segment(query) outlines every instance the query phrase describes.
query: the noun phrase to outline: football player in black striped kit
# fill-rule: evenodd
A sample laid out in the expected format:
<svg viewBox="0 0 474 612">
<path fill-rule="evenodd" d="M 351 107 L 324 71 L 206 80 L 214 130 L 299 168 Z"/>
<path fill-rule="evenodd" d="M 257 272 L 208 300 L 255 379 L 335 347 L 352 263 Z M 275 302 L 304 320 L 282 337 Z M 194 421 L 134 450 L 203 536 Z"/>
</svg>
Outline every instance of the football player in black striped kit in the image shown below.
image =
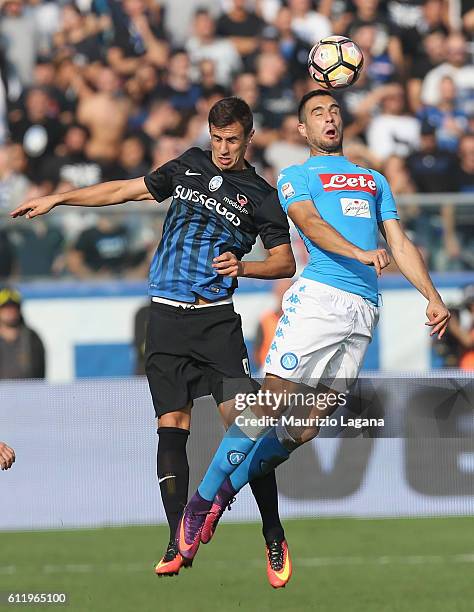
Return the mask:
<svg viewBox="0 0 474 612">
<path fill-rule="evenodd" d="M 31 200 L 21 205 L 11 213 L 13 218 L 25 215 L 29 218 L 44 214 L 59 205 L 82 206 L 105 206 L 131 201 L 172 199 L 164 225 L 163 234 L 150 268 L 149 283 L 151 307 L 146 346 L 146 371 L 158 422 L 157 472 L 163 501 L 170 529 L 170 539 L 166 552 L 154 570 L 159 575 L 175 575 L 185 563 L 178 551 L 175 536 L 180 517 L 187 500 L 189 475 L 186 448 L 194 399 L 212 394 L 227 426 L 234 420 L 234 394 L 254 389 L 255 385 L 250 376 L 240 317 L 233 309 L 232 295 L 237 286 L 237 277 L 272 279 L 290 277 L 295 273 L 295 263 L 290 244 L 288 222 L 279 204 L 276 192 L 245 160 L 245 153 L 253 135 L 253 118 L 249 107 L 242 99 L 233 97 L 221 99 L 209 112 L 210 151 L 193 148 L 144 177 L 122 181 L 115 181 Z M 280 571 L 284 534 L 278 513 L 278 501 L 275 475 L 273 471 L 265 477 L 250 483 L 261 514 L 267 550 L 267 574 L 271 585 L 274 573 Z M 242 261 L 242 257 L 251 251 L 258 235 L 269 253 L 265 261 Z M 219 516 L 231 501 L 224 490 L 216 496 L 215 507 Z"/>
</svg>

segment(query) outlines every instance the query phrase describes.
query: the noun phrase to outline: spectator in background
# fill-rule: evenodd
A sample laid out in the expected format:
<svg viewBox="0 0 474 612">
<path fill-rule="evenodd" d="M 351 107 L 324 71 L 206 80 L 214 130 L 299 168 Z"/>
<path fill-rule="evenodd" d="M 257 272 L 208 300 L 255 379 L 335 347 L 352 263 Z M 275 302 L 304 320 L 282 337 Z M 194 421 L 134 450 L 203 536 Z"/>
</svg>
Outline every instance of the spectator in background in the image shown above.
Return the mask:
<svg viewBox="0 0 474 612">
<path fill-rule="evenodd" d="M 169 61 L 165 83 L 157 88 L 155 92 L 156 97 L 168 99 L 172 106 L 177 110 L 181 112 L 192 112 L 201 94 L 201 86 L 191 81 L 191 64 L 187 52 L 183 49 L 177 49 L 171 55 Z"/>
<path fill-rule="evenodd" d="M 300 134 L 298 130 L 298 118 L 292 114 L 284 118 L 276 140 L 265 149 L 264 156 L 266 163 L 272 167 L 275 181 L 281 169 L 293 165 L 302 164 L 309 157 L 309 151 L 306 141 Z"/>
<path fill-rule="evenodd" d="M 89 186 L 105 180 L 103 176 L 104 172 L 102 165 L 98 162 L 88 158 L 85 153 L 85 149 L 90 133 L 88 129 L 84 126 L 79 124 L 73 124 L 68 126 L 64 135 L 63 142 L 57 147 L 55 155 L 48 158 L 43 165 L 41 169 L 41 177 L 55 185 L 62 182 L 66 182 L 70 184 L 72 188 L 79 188 Z"/>
<path fill-rule="evenodd" d="M 27 177 L 23 173 L 19 173 L 14 170 L 12 165 L 11 154 L 14 146 L 11 145 L 0 146 L 0 212 L 8 212 L 25 200 L 27 191 L 31 184 Z"/>
<path fill-rule="evenodd" d="M 15 260 L 15 250 L 8 233 L 4 228 L 0 227 L 0 280 L 4 281 L 11 277 L 14 270 Z"/>
<path fill-rule="evenodd" d="M 447 55 L 447 61 L 432 69 L 425 77 L 422 84 L 421 99 L 423 104 L 428 106 L 437 106 L 441 99 L 441 80 L 447 76 L 451 77 L 455 85 L 458 92 L 460 105 L 461 109 L 468 114 L 472 115 L 474 111 L 474 67 L 468 58 L 466 41 L 464 36 L 459 33 L 453 33 L 448 37 L 446 45 Z"/>
<path fill-rule="evenodd" d="M 26 325 L 21 310 L 21 296 L 18 291 L 5 287 L 0 292 L 0 380 L 41 378 L 45 378 L 45 352 L 43 344 L 37 333 Z"/>
<path fill-rule="evenodd" d="M 255 337 L 253 348 L 253 354 L 254 360 L 259 370 L 262 368 L 266 357 L 270 349 L 277 325 L 279 320 L 283 314 L 282 305 L 283 296 L 293 283 L 292 279 L 282 279 L 274 282 L 273 287 L 273 295 L 275 306 L 271 309 L 264 312 L 259 321 Z"/>
<path fill-rule="evenodd" d="M 24 109 L 18 109 L 12 113 L 10 125 L 11 137 L 13 141 L 21 145 L 29 160 L 29 172 L 34 174 L 48 155 L 53 154 L 55 148 L 61 139 L 63 129 L 53 114 L 54 106 L 48 93 L 44 88 L 32 87 L 26 95 Z"/>
<path fill-rule="evenodd" d="M 292 14 L 290 9 L 286 6 L 282 6 L 278 11 L 274 23 L 274 27 L 268 26 L 264 29 L 262 35 L 264 36 L 269 34 L 273 31 L 278 43 L 279 51 L 287 63 L 289 72 L 292 76 L 293 80 L 300 79 L 305 79 L 307 76 L 307 63 L 308 55 L 312 45 L 306 40 L 301 39 L 293 29 L 292 24 Z"/>
<path fill-rule="evenodd" d="M 397 36 L 394 28 L 380 10 L 379 0 L 353 0 L 356 10 L 355 15 L 347 30 L 346 34 L 351 38 L 355 30 L 363 26 L 373 26 L 376 30 L 376 36 L 372 51 L 374 57 L 382 56 L 386 53 L 390 61 L 396 68 L 399 75 L 403 75 L 404 71 L 404 64 L 402 48 L 400 40 Z"/>
<path fill-rule="evenodd" d="M 443 30 L 438 29 L 428 33 L 421 39 L 422 47 L 422 52 L 414 58 L 409 71 L 409 78 L 407 84 L 407 91 L 410 108 L 412 112 L 417 112 L 420 108 L 422 104 L 421 99 L 421 93 L 423 81 L 427 73 L 444 62 L 446 58 L 446 35 Z"/>
<path fill-rule="evenodd" d="M 244 62 L 244 66 L 247 66 L 247 59 L 257 51 L 259 38 L 265 24 L 264 21 L 253 12 L 248 9 L 248 4 L 247 0 L 231 0 L 231 9 L 221 15 L 217 21 L 216 28 L 217 35 L 223 38 L 229 38 Z"/>
<path fill-rule="evenodd" d="M 446 35 L 448 34 L 448 29 L 445 22 L 446 10 L 444 0 L 424 0 L 421 4 L 419 18 L 408 28 L 404 28 L 399 31 L 405 57 L 411 58 L 411 62 L 415 62 L 419 60 L 425 55 L 424 42 L 424 38 L 432 32 L 440 32 Z"/>
<path fill-rule="evenodd" d="M 39 41 L 37 27 L 34 17 L 31 13 L 26 10 L 25 4 L 25 0 L 5 0 L 0 6 L 0 36 L 5 39 L 6 43 L 5 47 L 8 61 L 14 66 L 17 75 L 23 87 L 26 87 L 32 84 L 33 75 L 33 71 L 38 51 Z"/>
<path fill-rule="evenodd" d="M 318 41 L 332 34 L 331 24 L 328 18 L 319 12 L 312 10 L 311 4 L 311 0 L 288 0 L 288 6 L 291 12 L 291 23 L 292 29 L 299 38 L 311 46 L 315 45 Z"/>
<path fill-rule="evenodd" d="M 145 252 L 132 253 L 131 242 L 128 227 L 118 223 L 112 218 L 100 215 L 95 226 L 84 230 L 80 235 L 76 243 L 68 254 L 68 267 L 72 274 L 80 278 L 95 276 L 103 277 L 132 271 L 134 267 L 138 266 L 146 256 Z"/>
<path fill-rule="evenodd" d="M 104 66 L 98 71 L 94 83 L 96 91 L 92 90 L 84 81 L 79 90 L 79 102 L 77 110 L 77 120 L 90 130 L 90 138 L 86 147 L 86 154 L 89 158 L 103 162 L 112 162 L 116 159 L 127 124 L 130 105 L 121 90 L 119 78 L 112 69 Z"/>
<path fill-rule="evenodd" d="M 121 2 L 117 0 L 113 0 L 109 3 L 113 22 L 113 40 L 107 54 L 107 60 L 110 65 L 119 75 L 130 75 L 134 73 L 142 62 L 145 61 L 159 68 L 165 68 L 167 64 L 169 49 L 162 21 L 162 13 L 160 5 L 156 6 L 153 12 L 148 11 L 144 0 L 125 0 Z"/>
<path fill-rule="evenodd" d="M 406 108 L 405 93 L 403 87 L 399 84 L 394 83 L 386 86 L 381 103 L 381 113 L 370 122 L 367 131 L 367 142 L 374 155 L 383 160 L 392 155 L 405 157 L 418 148 L 419 144 L 420 127 L 419 122 L 416 118 L 409 115 Z"/>
<path fill-rule="evenodd" d="M 457 307 L 450 309 L 451 316 L 445 335 L 439 347 L 436 342 L 433 347 L 443 360 L 443 367 L 455 367 L 470 371 L 474 371 L 474 285 L 470 285 L 464 288 L 463 302 Z"/>
<path fill-rule="evenodd" d="M 198 9 L 194 16 L 192 34 L 186 45 L 191 61 L 197 70 L 201 60 L 208 59 L 213 61 L 216 69 L 216 79 L 219 84 L 226 87 L 230 86 L 233 75 L 237 74 L 242 68 L 242 62 L 240 56 L 231 40 L 216 37 L 216 26 L 212 17 L 208 11 L 204 9 Z"/>
<path fill-rule="evenodd" d="M 259 103 L 256 110 L 260 114 L 262 121 L 262 127 L 277 130 L 280 126 L 285 116 L 294 112 L 296 104 L 293 91 L 288 76 L 286 63 L 282 57 L 276 53 L 265 53 L 258 56 L 256 65 L 257 69 L 257 81 L 260 95 L 259 99 Z"/>
<path fill-rule="evenodd" d="M 420 148 L 408 156 L 406 160 L 406 164 L 411 177 L 416 186 L 418 192 L 423 193 L 434 193 L 451 192 L 455 191 L 453 177 L 457 164 L 456 156 L 439 148 L 436 137 L 436 128 L 432 123 L 425 119 L 421 124 L 420 137 Z"/>
<path fill-rule="evenodd" d="M 8 98 L 7 94 L 8 88 L 8 82 L 6 58 L 5 57 L 1 37 L 0 40 L 0 146 L 6 142 L 8 133 L 7 114 Z"/>
<path fill-rule="evenodd" d="M 11 468 L 16 459 L 14 450 L 8 446 L 4 442 L 0 442 L 0 467 L 2 471 Z"/>
<path fill-rule="evenodd" d="M 129 135 L 122 143 L 118 161 L 119 164 L 121 177 L 126 180 L 146 175 L 149 172 L 150 166 L 146 159 L 147 153 L 143 138 L 138 135 Z"/>
<path fill-rule="evenodd" d="M 54 52 L 61 57 L 70 57 L 76 65 L 82 66 L 103 60 L 104 51 L 104 47 L 100 38 L 98 22 L 82 15 L 77 6 L 72 3 L 61 7 L 60 27 L 53 36 L 54 48 Z"/>
<path fill-rule="evenodd" d="M 472 270 L 474 266 L 474 209 L 473 205 L 463 206 L 446 205 L 441 208 L 447 261 L 440 261 L 438 268 L 451 270 Z M 452 191 L 459 193 L 474 192 L 474 134 L 465 134 L 460 141 L 458 151 L 458 161 L 449 179 Z"/>
<path fill-rule="evenodd" d="M 418 117 L 422 122 L 426 121 L 435 128 L 437 144 L 441 149 L 449 151 L 456 151 L 460 136 L 468 130 L 468 117 L 464 111 L 458 108 L 456 87 L 452 78 L 447 76 L 441 79 L 440 86 L 440 100 L 437 106 L 430 106 L 422 107 L 418 113 Z"/>
</svg>

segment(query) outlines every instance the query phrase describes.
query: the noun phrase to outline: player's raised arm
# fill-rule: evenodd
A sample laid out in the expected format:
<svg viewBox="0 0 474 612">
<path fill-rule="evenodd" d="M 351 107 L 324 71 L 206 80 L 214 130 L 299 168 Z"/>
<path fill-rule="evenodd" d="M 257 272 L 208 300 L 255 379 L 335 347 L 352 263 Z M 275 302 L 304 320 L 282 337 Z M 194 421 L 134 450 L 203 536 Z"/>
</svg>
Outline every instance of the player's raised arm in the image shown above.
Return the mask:
<svg viewBox="0 0 474 612">
<path fill-rule="evenodd" d="M 374 266 L 378 276 L 380 276 L 382 269 L 389 265 L 390 259 L 385 249 L 377 249 L 365 251 L 344 238 L 335 228 L 321 218 L 317 211 L 313 202 L 309 200 L 295 202 L 289 206 L 288 211 L 289 216 L 295 224 L 304 234 L 304 235 L 321 248 L 329 252 L 355 259 L 362 263 Z"/>
<path fill-rule="evenodd" d="M 145 177 L 140 177 L 135 179 L 111 181 L 98 184 L 88 187 L 73 190 L 58 194 L 54 194 L 26 201 L 10 213 L 13 219 L 24 215 L 27 219 L 46 214 L 55 207 L 59 205 L 96 207 L 113 205 L 123 203 L 128 201 L 153 200 L 154 196 L 149 191 L 145 183 Z"/>
<path fill-rule="evenodd" d="M 444 335 L 450 316 L 449 312 L 442 299 L 433 284 L 425 264 L 419 251 L 407 236 L 396 219 L 388 219 L 379 224 L 380 230 L 384 236 L 392 252 L 394 260 L 402 273 L 410 282 L 428 301 L 426 312 L 428 320 L 427 325 L 432 327 L 430 335 L 438 334 L 438 339 Z"/>
</svg>

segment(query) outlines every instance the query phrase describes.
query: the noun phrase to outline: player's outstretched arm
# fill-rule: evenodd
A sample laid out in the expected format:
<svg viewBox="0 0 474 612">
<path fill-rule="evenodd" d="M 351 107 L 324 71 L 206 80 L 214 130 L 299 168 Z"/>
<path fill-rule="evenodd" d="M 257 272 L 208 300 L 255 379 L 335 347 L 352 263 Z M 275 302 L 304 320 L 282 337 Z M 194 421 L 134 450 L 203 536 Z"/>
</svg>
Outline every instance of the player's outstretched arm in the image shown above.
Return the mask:
<svg viewBox="0 0 474 612">
<path fill-rule="evenodd" d="M 1 470 L 7 470 L 12 466 L 15 461 L 15 454 L 14 450 L 1 441 L 0 444 L 0 466 Z"/>
<path fill-rule="evenodd" d="M 263 261 L 239 261 L 235 255 L 230 252 L 226 252 L 215 258 L 213 262 L 213 267 L 221 276 L 242 277 L 265 279 L 271 279 L 290 278 L 296 273 L 296 264 L 290 244 L 283 244 L 268 250 L 268 257 Z"/>
<path fill-rule="evenodd" d="M 385 249 L 378 249 L 365 251 L 344 238 L 338 231 L 320 217 L 312 201 L 307 200 L 291 203 L 287 213 L 297 227 L 299 227 L 306 237 L 323 249 L 327 251 L 347 257 L 355 259 L 365 264 L 374 266 L 378 276 L 380 276 L 382 269 L 389 265 L 390 259 Z"/>
<path fill-rule="evenodd" d="M 10 213 L 12 219 L 25 215 L 27 219 L 46 214 L 55 207 L 59 205 L 96 207 L 114 205 L 129 201 L 154 200 L 147 188 L 143 176 L 135 179 L 111 181 L 58 194 L 54 194 L 29 200 L 23 203 Z"/>
<path fill-rule="evenodd" d="M 392 252 L 393 257 L 398 267 L 402 273 L 409 281 L 428 301 L 426 312 L 428 320 L 427 325 L 432 327 L 431 336 L 438 334 L 438 338 L 442 338 L 444 334 L 451 315 L 433 284 L 425 264 L 419 251 L 406 235 L 400 225 L 399 221 L 395 219 L 390 219 L 379 224 L 380 230 L 387 242 Z"/>
</svg>

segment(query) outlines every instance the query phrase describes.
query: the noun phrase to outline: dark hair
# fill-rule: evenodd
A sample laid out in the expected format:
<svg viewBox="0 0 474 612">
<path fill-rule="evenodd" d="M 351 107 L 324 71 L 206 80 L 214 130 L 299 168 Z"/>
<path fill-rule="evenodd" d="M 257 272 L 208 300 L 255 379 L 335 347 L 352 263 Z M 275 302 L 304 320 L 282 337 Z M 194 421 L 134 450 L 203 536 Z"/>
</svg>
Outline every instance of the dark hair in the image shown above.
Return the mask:
<svg viewBox="0 0 474 612">
<path fill-rule="evenodd" d="M 253 116 L 250 108 L 245 101 L 238 97 L 232 96 L 220 100 L 214 104 L 209 113 L 208 119 L 209 127 L 212 125 L 219 128 L 222 128 L 236 122 L 240 123 L 243 127 L 245 136 L 249 135 L 253 127 Z"/>
<path fill-rule="evenodd" d="M 298 119 L 300 123 L 304 122 L 305 116 L 304 109 L 307 102 L 314 97 L 323 96 L 327 96 L 335 98 L 335 96 L 329 91 L 321 89 L 313 90 L 305 94 L 302 98 L 299 104 L 297 113 L 298 115 Z"/>
</svg>

